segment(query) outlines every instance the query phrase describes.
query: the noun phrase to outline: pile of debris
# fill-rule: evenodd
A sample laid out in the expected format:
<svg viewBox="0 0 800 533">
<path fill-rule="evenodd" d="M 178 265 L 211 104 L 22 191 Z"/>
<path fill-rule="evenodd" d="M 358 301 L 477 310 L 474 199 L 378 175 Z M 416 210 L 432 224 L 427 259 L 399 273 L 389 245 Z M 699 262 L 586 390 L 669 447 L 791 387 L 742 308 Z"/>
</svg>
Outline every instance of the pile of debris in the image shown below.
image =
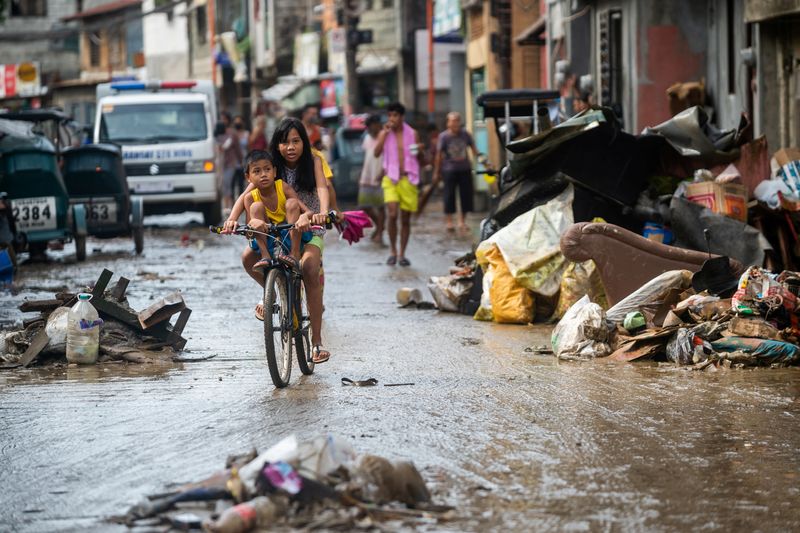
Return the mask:
<svg viewBox="0 0 800 533">
<path fill-rule="evenodd" d="M 800 273 L 785 271 L 778 275 L 758 267 L 750 267 L 737 279 L 721 260 L 726 258 L 707 261 L 703 269 L 694 274 L 688 271 L 669 271 L 657 277 L 606 311 L 586 296 L 568 310 L 553 332 L 552 343 L 555 355 L 565 359 L 603 357 L 622 362 L 647 359 L 668 361 L 681 365 L 690 365 L 696 369 L 739 368 L 753 366 L 779 367 L 800 364 L 800 309 L 797 298 L 800 288 Z"/>
<path fill-rule="evenodd" d="M 431 504 L 430 492 L 420 474 L 412 463 L 404 461 L 391 462 L 375 455 L 357 455 L 348 442 L 331 434 L 301 444 L 292 434 L 259 455 L 255 450 L 243 455 L 229 457 L 223 470 L 200 482 L 178 486 L 168 492 L 152 496 L 134 506 L 123 516 L 112 518 L 113 522 L 156 530 L 198 530 L 233 533 L 280 528 L 312 530 L 316 529 L 339 530 L 416 527 L 452 520 L 455 515 L 452 507 Z"/>
<path fill-rule="evenodd" d="M 99 363 L 110 361 L 124 361 L 136 363 L 168 362 L 177 360 L 177 353 L 185 348 L 186 340 L 181 335 L 191 313 L 179 292 L 172 293 L 141 312 L 137 312 L 128 305 L 126 293 L 129 282 L 128 278 L 120 277 L 112 289 L 107 289 L 114 274 L 105 269 L 89 292 L 93 295 L 91 302 L 104 322 L 101 328 Z M 69 310 L 77 301 L 77 293 L 59 292 L 52 299 L 23 302 L 18 308 L 24 313 L 39 312 L 38 316 L 23 321 L 22 330 L 0 333 L 0 361 L 4 369 L 28 366 L 36 360 L 51 362 L 66 362 L 66 343 L 67 317 Z M 170 325 L 170 319 L 175 313 L 179 313 L 175 325 Z"/>
</svg>

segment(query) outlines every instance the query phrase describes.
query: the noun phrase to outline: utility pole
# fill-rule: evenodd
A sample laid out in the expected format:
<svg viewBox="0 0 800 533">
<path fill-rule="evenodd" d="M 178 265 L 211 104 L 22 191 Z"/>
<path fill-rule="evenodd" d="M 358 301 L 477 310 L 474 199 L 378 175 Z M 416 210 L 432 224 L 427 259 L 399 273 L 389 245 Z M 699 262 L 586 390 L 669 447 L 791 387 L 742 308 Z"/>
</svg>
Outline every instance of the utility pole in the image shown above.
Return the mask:
<svg viewBox="0 0 800 533">
<path fill-rule="evenodd" d="M 345 83 L 346 101 L 344 113 L 345 117 L 347 117 L 354 113 L 359 107 L 360 100 L 357 74 L 356 69 L 356 56 L 357 46 L 352 43 L 352 35 L 356 32 L 359 19 L 356 5 L 359 0 L 343 0 L 344 24 L 346 39 L 345 60 L 346 58 L 345 73 Z"/>
<path fill-rule="evenodd" d="M 215 0 L 207 0 L 207 12 L 208 40 L 210 46 L 211 54 L 211 78 L 215 93 L 217 89 L 217 72 L 215 52 L 216 50 L 216 33 Z M 218 117 L 214 117 L 215 121 Z"/>
<path fill-rule="evenodd" d="M 435 74 L 434 63 L 434 49 L 433 26 L 433 0 L 427 0 L 426 5 L 426 11 L 428 34 L 428 40 L 427 42 L 428 48 L 428 121 L 434 123 L 435 97 L 435 93 L 434 78 Z"/>
</svg>

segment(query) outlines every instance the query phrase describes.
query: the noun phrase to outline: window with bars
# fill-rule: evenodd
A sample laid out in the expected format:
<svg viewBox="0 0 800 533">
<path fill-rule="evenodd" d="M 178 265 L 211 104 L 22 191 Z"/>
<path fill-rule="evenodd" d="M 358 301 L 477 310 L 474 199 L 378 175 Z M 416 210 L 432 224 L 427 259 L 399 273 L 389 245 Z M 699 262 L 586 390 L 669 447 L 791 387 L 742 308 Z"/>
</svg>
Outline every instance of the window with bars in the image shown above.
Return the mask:
<svg viewBox="0 0 800 533">
<path fill-rule="evenodd" d="M 87 34 L 87 42 L 89 50 L 89 62 L 90 66 L 95 67 L 101 66 L 101 51 L 102 37 L 99 32 L 91 32 Z"/>
<path fill-rule="evenodd" d="M 11 0 L 10 17 L 43 17 L 47 16 L 47 0 Z"/>
<path fill-rule="evenodd" d="M 471 10 L 469 18 L 469 39 L 472 40 L 478 39 L 484 35 L 485 29 L 483 14 L 483 10 Z"/>
</svg>

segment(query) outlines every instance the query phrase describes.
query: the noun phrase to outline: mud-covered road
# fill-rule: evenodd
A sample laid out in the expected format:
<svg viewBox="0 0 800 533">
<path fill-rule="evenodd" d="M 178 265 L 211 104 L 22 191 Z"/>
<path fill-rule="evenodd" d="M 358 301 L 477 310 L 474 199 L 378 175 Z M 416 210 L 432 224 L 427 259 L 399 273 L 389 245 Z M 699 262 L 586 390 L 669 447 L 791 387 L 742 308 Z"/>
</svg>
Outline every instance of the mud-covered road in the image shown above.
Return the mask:
<svg viewBox="0 0 800 533">
<path fill-rule="evenodd" d="M 23 317 L 15 308 L 23 297 L 47 297 L 47 289 L 94 281 L 104 267 L 132 279 L 127 293 L 133 308 L 144 308 L 153 299 L 180 288 L 193 314 L 185 331 L 191 356 L 217 355 L 211 361 L 155 367 L 111 365 L 81 368 L 0 371 L 0 531 L 117 530 L 104 520 L 170 483 L 201 479 L 222 467 L 227 454 L 265 447 L 292 432 L 303 438 L 330 431 L 349 438 L 358 450 L 416 462 L 440 502 L 455 505 L 462 520 L 436 528 L 457 531 L 533 531 L 537 530 L 648 531 L 701 529 L 770 531 L 800 529 L 800 370 L 694 372 L 645 364 L 565 363 L 524 351 L 526 347 L 549 343 L 549 328 L 483 324 L 464 316 L 397 308 L 393 297 L 400 286 L 423 287 L 429 275 L 444 274 L 454 258 L 469 247 L 469 240 L 454 240 L 442 231 L 416 228 L 407 269 L 385 266 L 386 250 L 366 243 L 351 247 L 327 237 L 324 339 L 334 356 L 312 376 L 302 378 L 295 367 L 290 388 L 274 390 L 265 364 L 261 324 L 251 314 L 259 296 L 256 286 L 242 271 L 237 258 L 244 243 L 240 238 L 212 236 L 199 225 L 187 228 L 169 217 L 148 228 L 145 256 L 133 257 L 131 241 L 90 241 L 88 262 L 77 266 L 67 250 L 52 264 L 23 267 L 17 285 L 34 289 L 0 296 L 0 322 L 4 328 Z M 381 385 L 370 388 L 342 387 L 341 377 L 377 378 Z M 181 247 L 181 234 L 188 231 L 193 242 Z M 439 220 L 432 215 L 423 222 L 434 227 Z M 414 385 L 399 387 L 381 386 L 400 382 Z"/>
</svg>

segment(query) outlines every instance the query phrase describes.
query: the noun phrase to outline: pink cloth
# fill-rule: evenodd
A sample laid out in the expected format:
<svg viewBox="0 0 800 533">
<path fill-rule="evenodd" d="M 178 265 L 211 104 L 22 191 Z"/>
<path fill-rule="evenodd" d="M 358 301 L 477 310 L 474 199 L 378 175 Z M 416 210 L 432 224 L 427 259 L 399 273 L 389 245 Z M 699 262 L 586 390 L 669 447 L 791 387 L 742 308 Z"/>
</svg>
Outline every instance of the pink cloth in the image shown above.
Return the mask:
<svg viewBox="0 0 800 533">
<path fill-rule="evenodd" d="M 416 144 L 416 139 L 415 130 L 408 123 L 403 123 L 404 170 L 411 184 L 415 185 L 419 185 L 419 163 L 417 157 L 411 154 L 409 148 L 411 145 Z M 386 174 L 392 182 L 397 183 L 401 179 L 396 134 L 392 129 L 388 134 L 384 145 L 383 156 L 383 166 Z"/>
</svg>

